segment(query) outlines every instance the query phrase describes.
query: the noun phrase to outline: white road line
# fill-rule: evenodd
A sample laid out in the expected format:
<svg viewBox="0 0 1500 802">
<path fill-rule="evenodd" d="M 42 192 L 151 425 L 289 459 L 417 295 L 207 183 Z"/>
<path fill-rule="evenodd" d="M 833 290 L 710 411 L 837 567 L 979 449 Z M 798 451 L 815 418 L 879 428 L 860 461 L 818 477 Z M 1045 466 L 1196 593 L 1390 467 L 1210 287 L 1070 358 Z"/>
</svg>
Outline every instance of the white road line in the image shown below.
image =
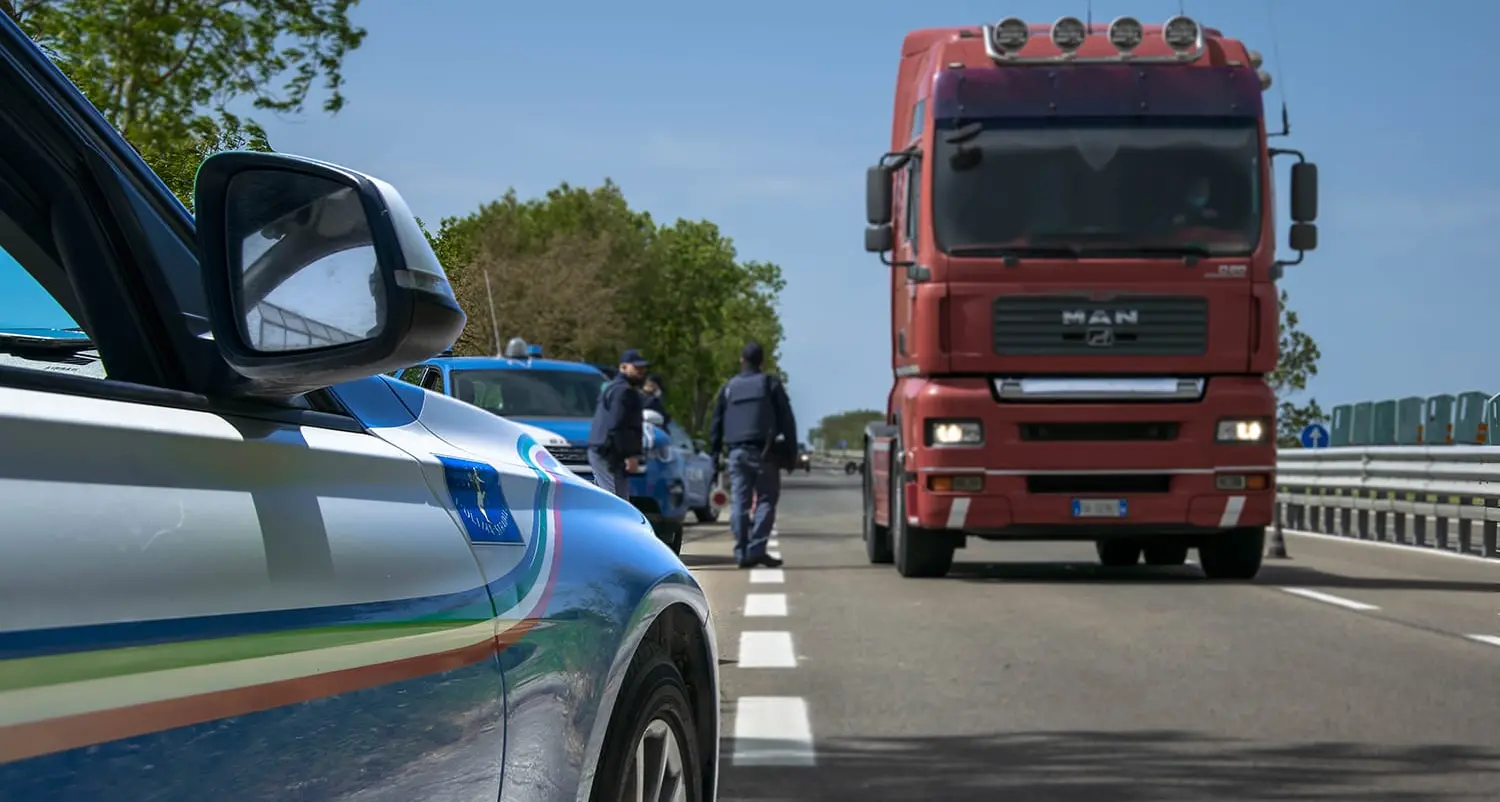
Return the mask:
<svg viewBox="0 0 1500 802">
<path fill-rule="evenodd" d="M 780 631 L 745 631 L 740 634 L 739 645 L 738 666 L 742 668 L 795 668 L 797 663 L 790 632 Z"/>
<path fill-rule="evenodd" d="M 747 595 L 744 608 L 744 616 L 749 617 L 785 617 L 789 614 L 786 594 L 779 593 L 771 594 L 759 594 L 753 593 Z"/>
<path fill-rule="evenodd" d="M 816 766 L 808 705 L 802 697 L 784 697 L 750 696 L 741 698 L 736 703 L 732 763 L 738 766 Z"/>
<path fill-rule="evenodd" d="M 1478 642 L 1493 646 L 1500 647 L 1500 636 L 1472 634 L 1465 637 Z"/>
<path fill-rule="evenodd" d="M 784 584 L 784 570 L 779 568 L 773 569 L 757 568 L 750 571 L 750 583 L 755 584 Z"/>
<path fill-rule="evenodd" d="M 1290 587 L 1282 587 L 1281 590 L 1292 594 L 1357 611 L 1371 611 L 1380 609 L 1380 607 L 1353 600 L 1304 588 Z"/>
</svg>

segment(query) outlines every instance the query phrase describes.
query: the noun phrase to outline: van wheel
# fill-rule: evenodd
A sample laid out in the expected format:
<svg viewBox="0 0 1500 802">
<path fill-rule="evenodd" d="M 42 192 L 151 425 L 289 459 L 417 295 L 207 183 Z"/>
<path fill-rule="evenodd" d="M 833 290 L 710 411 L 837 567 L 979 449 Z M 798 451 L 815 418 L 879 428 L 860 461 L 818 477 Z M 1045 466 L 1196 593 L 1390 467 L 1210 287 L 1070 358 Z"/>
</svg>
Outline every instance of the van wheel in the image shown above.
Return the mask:
<svg viewBox="0 0 1500 802">
<path fill-rule="evenodd" d="M 1208 579 L 1225 580 L 1249 580 L 1254 578 L 1261 568 L 1265 546 L 1265 527 L 1248 527 L 1221 532 L 1199 547 L 1200 566 Z"/>
<path fill-rule="evenodd" d="M 660 800 L 703 802 L 703 785 L 694 718 L 683 676 L 658 646 L 647 643 L 626 676 L 616 714 L 610 722 L 604 751 L 590 797 L 592 802 L 656 802 Z"/>
</svg>

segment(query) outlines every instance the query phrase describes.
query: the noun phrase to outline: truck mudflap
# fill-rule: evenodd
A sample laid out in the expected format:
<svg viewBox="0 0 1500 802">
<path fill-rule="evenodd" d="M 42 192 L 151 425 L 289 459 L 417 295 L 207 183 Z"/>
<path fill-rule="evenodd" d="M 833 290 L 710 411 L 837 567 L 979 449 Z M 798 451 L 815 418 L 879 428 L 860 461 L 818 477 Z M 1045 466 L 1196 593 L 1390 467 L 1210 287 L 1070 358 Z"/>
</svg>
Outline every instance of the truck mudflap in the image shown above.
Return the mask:
<svg viewBox="0 0 1500 802">
<path fill-rule="evenodd" d="M 1216 492 L 1187 495 L 1174 494 L 1123 496 L 1127 513 L 1121 518 L 1075 518 L 1071 495 L 1009 495 L 999 492 L 968 494 L 925 492 L 914 482 L 906 485 L 908 523 L 926 529 L 965 531 L 979 535 L 1032 537 L 1066 539 L 1071 532 L 1116 528 L 1163 527 L 1163 533 L 1174 530 L 1202 532 L 1269 525 L 1273 519 L 1274 491 L 1258 491 L 1235 494 Z"/>
</svg>

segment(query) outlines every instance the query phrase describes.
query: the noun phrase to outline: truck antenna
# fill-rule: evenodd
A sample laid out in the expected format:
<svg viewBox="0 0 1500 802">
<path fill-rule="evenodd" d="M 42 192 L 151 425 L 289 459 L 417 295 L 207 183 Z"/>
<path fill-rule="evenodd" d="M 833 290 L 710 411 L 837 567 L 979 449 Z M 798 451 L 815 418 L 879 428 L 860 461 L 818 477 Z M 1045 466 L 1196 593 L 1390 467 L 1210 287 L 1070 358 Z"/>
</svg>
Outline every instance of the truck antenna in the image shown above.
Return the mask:
<svg viewBox="0 0 1500 802">
<path fill-rule="evenodd" d="M 1266 8 L 1271 35 L 1276 74 L 1275 80 L 1281 99 L 1281 107 L 1282 129 L 1279 133 L 1269 134 L 1267 136 L 1290 136 L 1290 123 L 1285 78 L 1285 69 L 1279 49 L 1279 39 L 1274 10 L 1275 0 L 1267 0 Z"/>
<path fill-rule="evenodd" d="M 1092 0 L 1088 0 L 1086 12 L 1086 30 L 1092 33 Z"/>
</svg>

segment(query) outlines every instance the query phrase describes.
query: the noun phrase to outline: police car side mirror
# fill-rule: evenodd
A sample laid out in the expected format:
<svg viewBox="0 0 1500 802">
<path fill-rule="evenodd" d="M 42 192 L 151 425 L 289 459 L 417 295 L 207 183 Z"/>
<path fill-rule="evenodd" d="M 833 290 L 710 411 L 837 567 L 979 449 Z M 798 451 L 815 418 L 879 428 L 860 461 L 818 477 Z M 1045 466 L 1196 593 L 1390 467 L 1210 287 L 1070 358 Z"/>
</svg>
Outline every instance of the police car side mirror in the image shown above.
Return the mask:
<svg viewBox="0 0 1500 802">
<path fill-rule="evenodd" d="M 200 166 L 195 185 L 197 230 L 214 337 L 222 356 L 239 377 L 218 391 L 240 396 L 287 397 L 420 363 L 450 347 L 462 331 L 466 319 L 441 266 L 407 205 L 394 187 L 378 179 L 333 164 L 275 153 L 226 152 L 213 155 Z"/>
</svg>

